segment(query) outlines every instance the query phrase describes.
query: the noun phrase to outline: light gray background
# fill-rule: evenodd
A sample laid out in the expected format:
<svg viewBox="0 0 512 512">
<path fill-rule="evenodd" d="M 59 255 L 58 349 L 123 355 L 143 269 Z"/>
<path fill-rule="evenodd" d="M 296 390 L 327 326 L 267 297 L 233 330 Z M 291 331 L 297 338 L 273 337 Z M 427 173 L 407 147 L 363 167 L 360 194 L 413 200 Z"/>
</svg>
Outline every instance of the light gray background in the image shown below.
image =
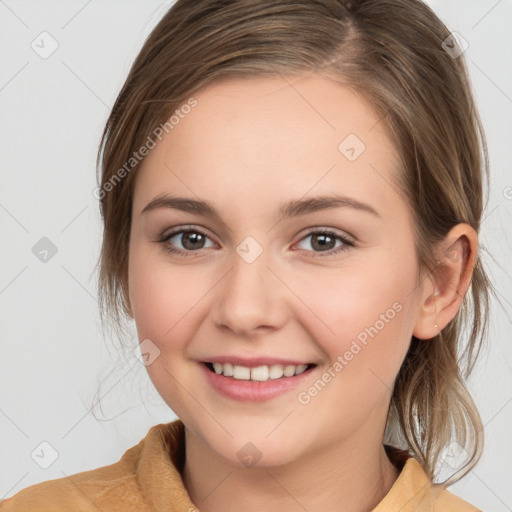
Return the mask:
<svg viewBox="0 0 512 512">
<path fill-rule="evenodd" d="M 97 307 L 95 264 L 100 250 L 101 228 L 98 203 L 91 193 L 95 186 L 95 159 L 100 133 L 131 64 L 147 35 L 172 3 L 150 0 L 66 1 L 54 2 L 0 0 L 0 102 L 1 106 L 0 141 L 1 172 L 0 205 L 1 246 L 0 295 L 1 354 L 0 361 L 0 500 L 32 484 L 111 464 L 144 437 L 150 426 L 176 418 L 154 390 L 143 365 L 120 361 L 113 342 L 102 338 Z M 500 295 L 503 307 L 494 302 L 488 346 L 470 385 L 485 423 L 486 445 L 484 458 L 474 471 L 450 490 L 486 511 L 512 511 L 512 400 L 511 285 L 512 157 L 512 0 L 433 0 L 429 3 L 451 29 L 460 33 L 470 45 L 465 53 L 489 145 L 492 176 L 490 196 L 481 235 L 484 260 Z M 30 46 L 44 30 L 60 45 L 51 56 L 43 60 Z M 59 251 L 44 264 L 31 250 L 42 237 L 48 237 Z M 112 369 L 100 400 L 104 413 L 97 422 L 90 409 L 98 384 Z M 49 469 L 40 468 L 30 453 L 52 453 L 42 442 L 47 441 L 59 454 Z"/>
</svg>

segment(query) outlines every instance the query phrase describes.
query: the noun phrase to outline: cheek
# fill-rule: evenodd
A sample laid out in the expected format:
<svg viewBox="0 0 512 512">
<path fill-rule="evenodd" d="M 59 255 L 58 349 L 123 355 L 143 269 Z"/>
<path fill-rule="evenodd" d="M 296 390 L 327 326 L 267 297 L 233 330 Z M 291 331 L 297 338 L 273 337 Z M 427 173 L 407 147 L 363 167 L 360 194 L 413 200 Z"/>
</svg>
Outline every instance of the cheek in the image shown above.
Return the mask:
<svg viewBox="0 0 512 512">
<path fill-rule="evenodd" d="M 143 251 L 133 250 L 130 255 L 129 278 L 130 299 L 139 341 L 149 339 L 158 349 L 158 356 L 146 368 L 149 378 L 168 406 L 180 417 L 186 417 L 189 406 L 189 399 L 183 389 L 190 389 L 189 375 L 193 373 L 193 362 L 183 359 L 187 343 L 192 339 L 197 325 L 201 299 L 207 293 L 207 287 L 198 280 L 189 272 L 176 266 L 172 267 L 165 262 L 165 256 L 156 256 Z"/>
<path fill-rule="evenodd" d="M 130 299 L 140 341 L 149 337 L 162 351 L 164 347 L 173 347 L 182 340 L 186 340 L 187 327 L 202 296 L 208 291 L 204 280 L 198 279 L 185 270 L 175 265 L 166 264 L 164 255 L 146 254 L 142 251 L 133 250 L 130 255 L 129 278 L 129 285 Z"/>
<path fill-rule="evenodd" d="M 319 343 L 327 354 L 331 365 L 336 361 L 340 362 L 345 378 L 339 379 L 340 382 L 349 378 L 364 387 L 372 385 L 380 379 L 386 386 L 391 386 L 408 349 L 413 329 L 412 300 L 417 270 L 416 261 L 412 258 L 385 265 L 352 266 L 316 281 L 315 287 L 310 287 L 308 302 L 315 313 L 323 322 L 316 321 L 315 331 Z"/>
</svg>

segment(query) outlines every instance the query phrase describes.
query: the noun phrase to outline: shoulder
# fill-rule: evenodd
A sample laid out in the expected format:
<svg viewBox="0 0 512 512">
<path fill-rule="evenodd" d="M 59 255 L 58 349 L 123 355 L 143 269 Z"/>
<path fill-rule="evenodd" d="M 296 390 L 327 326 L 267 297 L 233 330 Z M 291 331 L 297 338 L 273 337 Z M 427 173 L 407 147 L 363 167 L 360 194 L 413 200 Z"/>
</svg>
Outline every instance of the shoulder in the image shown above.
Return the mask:
<svg viewBox="0 0 512 512">
<path fill-rule="evenodd" d="M 481 510 L 446 489 L 441 487 L 439 490 L 435 490 L 437 486 L 432 486 L 433 506 L 432 510 L 442 512 L 440 511 L 461 512 L 482 512 Z"/>
<path fill-rule="evenodd" d="M 136 478 L 137 464 L 143 445 L 144 439 L 139 444 L 126 451 L 118 462 L 110 465 L 57 479 L 45 481 L 28 487 L 20 491 L 15 495 L 0 502 L 0 512 L 21 512 L 38 510 L 38 512 L 52 512 L 74 510 L 86 512 L 99 510 L 113 512 L 145 511 L 150 509 L 143 501 Z"/>
<path fill-rule="evenodd" d="M 399 510 L 403 512 L 481 512 L 481 510 L 449 491 L 444 484 L 433 484 L 418 461 L 403 451 L 396 449 L 387 449 L 392 459 L 398 466 L 401 471 L 397 479 L 388 493 L 372 512 L 395 512 Z"/>
</svg>

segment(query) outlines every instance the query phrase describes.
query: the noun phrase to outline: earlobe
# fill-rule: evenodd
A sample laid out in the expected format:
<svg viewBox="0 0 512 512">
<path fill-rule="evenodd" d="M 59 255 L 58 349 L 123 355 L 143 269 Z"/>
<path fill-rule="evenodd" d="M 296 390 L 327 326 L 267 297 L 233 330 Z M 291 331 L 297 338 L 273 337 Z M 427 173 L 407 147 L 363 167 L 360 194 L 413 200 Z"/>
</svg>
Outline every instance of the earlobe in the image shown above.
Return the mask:
<svg viewBox="0 0 512 512">
<path fill-rule="evenodd" d="M 461 223 L 452 228 L 438 246 L 437 265 L 433 275 L 424 281 L 417 319 L 413 332 L 414 336 L 420 339 L 431 339 L 438 335 L 456 315 L 462 304 L 463 299 L 468 289 L 477 257 L 478 247 L 478 239 L 476 231 L 469 224 Z"/>
</svg>

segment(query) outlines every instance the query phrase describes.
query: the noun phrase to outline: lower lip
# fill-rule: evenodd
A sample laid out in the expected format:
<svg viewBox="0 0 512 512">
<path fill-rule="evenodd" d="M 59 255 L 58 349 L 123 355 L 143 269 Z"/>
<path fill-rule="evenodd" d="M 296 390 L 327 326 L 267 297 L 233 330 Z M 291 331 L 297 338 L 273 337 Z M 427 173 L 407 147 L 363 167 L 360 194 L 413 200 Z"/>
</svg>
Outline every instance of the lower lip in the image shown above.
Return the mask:
<svg viewBox="0 0 512 512">
<path fill-rule="evenodd" d="M 258 402 L 269 400 L 295 388 L 305 381 L 316 367 L 310 368 L 301 374 L 291 377 L 284 377 L 277 379 L 262 381 L 240 380 L 217 374 L 209 369 L 204 363 L 200 363 L 201 368 L 212 387 L 222 394 L 232 399 L 241 401 Z"/>
</svg>

